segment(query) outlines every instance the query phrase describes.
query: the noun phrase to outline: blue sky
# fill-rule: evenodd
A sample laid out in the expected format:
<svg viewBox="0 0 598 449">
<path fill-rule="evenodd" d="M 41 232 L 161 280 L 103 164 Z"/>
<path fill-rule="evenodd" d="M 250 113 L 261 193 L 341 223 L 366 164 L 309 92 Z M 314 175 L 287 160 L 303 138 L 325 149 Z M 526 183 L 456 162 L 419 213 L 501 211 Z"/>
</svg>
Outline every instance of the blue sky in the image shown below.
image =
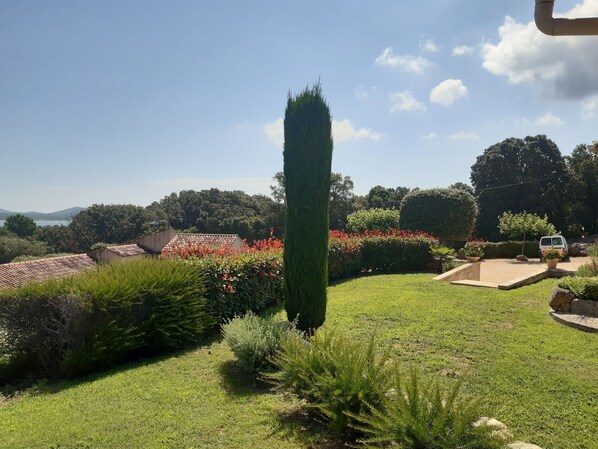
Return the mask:
<svg viewBox="0 0 598 449">
<path fill-rule="evenodd" d="M 281 124 L 288 91 L 296 92 L 320 79 L 333 114 L 335 145 L 332 170 L 352 176 L 357 194 L 365 194 L 373 185 L 420 187 L 447 186 L 456 181 L 469 182 L 470 167 L 485 148 L 506 138 L 547 133 L 566 155 L 578 144 L 598 139 L 598 37 L 552 38 L 541 35 L 532 24 L 534 0 L 475 2 L 465 0 L 375 1 L 158 1 L 152 0 L 52 1 L 2 0 L 0 4 L 0 209 L 49 211 L 98 203 L 129 203 L 146 205 L 174 191 L 214 187 L 268 194 L 273 174 L 282 169 Z M 555 11 L 571 16 L 598 15 L 598 0 L 557 0 Z"/>
</svg>

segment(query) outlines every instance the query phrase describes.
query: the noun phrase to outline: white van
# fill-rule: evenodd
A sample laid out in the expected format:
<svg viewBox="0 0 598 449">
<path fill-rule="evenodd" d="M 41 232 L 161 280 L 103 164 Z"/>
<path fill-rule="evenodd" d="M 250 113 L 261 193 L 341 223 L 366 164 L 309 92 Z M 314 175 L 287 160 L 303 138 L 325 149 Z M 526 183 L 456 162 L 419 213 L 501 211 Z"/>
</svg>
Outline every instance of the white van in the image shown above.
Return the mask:
<svg viewBox="0 0 598 449">
<path fill-rule="evenodd" d="M 568 252 L 568 246 L 566 241 L 564 237 L 560 235 L 554 235 L 552 236 L 544 236 L 540 239 L 539 248 L 540 255 L 543 255 L 544 251 L 551 249 L 557 249 L 562 251 L 566 256 Z"/>
</svg>

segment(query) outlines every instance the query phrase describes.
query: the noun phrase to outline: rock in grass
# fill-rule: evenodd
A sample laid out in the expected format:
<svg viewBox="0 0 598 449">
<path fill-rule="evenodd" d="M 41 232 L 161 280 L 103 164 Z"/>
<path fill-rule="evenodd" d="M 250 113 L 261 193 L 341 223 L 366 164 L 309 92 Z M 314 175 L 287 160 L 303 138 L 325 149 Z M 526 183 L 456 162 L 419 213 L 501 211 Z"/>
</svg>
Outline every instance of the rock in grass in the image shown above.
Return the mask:
<svg viewBox="0 0 598 449">
<path fill-rule="evenodd" d="M 509 449 L 542 449 L 542 448 L 536 445 L 522 442 L 517 442 L 510 444 L 506 447 Z"/>
<path fill-rule="evenodd" d="M 549 300 L 549 304 L 552 309 L 557 312 L 567 313 L 571 313 L 571 304 L 575 296 L 570 290 L 564 289 L 559 287 L 555 287 L 552 291 Z"/>
<path fill-rule="evenodd" d="M 510 440 L 513 436 L 505 424 L 493 418 L 486 417 L 482 417 L 472 424 L 474 427 L 487 426 L 494 428 L 491 434 L 495 436 L 504 440 Z"/>
</svg>

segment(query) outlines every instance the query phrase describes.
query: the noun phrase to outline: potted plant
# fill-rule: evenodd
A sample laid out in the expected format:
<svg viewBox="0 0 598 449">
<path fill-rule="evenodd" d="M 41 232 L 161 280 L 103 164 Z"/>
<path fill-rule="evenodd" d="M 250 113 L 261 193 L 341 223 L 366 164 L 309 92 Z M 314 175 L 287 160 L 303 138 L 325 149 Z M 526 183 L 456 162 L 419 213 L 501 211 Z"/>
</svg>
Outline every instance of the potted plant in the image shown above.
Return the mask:
<svg viewBox="0 0 598 449">
<path fill-rule="evenodd" d="M 484 255 L 484 253 L 480 244 L 476 242 L 467 242 L 464 248 L 464 254 L 466 258 L 469 262 L 476 262 L 480 260 Z"/>
<path fill-rule="evenodd" d="M 430 253 L 433 259 L 436 263 L 435 270 L 439 273 L 443 273 L 447 265 L 447 261 L 454 259 L 455 255 L 455 251 L 451 248 L 436 244 L 430 246 Z"/>
<path fill-rule="evenodd" d="M 556 269 L 558 262 L 562 259 L 564 255 L 562 251 L 554 248 L 551 248 L 544 251 L 542 256 L 542 260 L 546 262 L 549 269 Z"/>
</svg>

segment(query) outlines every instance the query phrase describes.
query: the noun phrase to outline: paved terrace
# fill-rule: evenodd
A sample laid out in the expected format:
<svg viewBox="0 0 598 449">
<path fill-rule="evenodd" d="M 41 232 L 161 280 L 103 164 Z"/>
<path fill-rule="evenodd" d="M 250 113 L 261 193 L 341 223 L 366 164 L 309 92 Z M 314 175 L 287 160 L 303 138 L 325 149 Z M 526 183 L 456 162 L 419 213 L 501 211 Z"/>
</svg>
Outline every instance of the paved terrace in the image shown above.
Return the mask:
<svg viewBox="0 0 598 449">
<path fill-rule="evenodd" d="M 558 277 L 570 272 L 574 272 L 582 265 L 590 262 L 590 257 L 578 257 L 566 262 L 559 262 L 557 270 L 548 270 L 546 264 L 539 259 L 531 259 L 527 262 L 520 262 L 513 259 L 484 259 L 476 263 L 469 263 L 436 277 L 435 280 L 447 281 L 457 285 L 465 285 L 479 287 L 497 288 L 506 290 L 530 284 L 549 277 Z"/>
</svg>

